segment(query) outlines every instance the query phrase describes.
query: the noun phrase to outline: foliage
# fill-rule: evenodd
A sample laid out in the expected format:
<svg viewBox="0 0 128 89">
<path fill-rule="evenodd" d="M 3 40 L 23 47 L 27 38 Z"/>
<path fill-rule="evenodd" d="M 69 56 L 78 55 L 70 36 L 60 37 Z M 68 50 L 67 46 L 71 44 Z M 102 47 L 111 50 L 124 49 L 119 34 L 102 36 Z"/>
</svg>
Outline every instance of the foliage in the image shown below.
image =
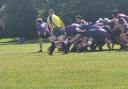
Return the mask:
<svg viewBox="0 0 128 89">
<path fill-rule="evenodd" d="M 48 15 L 47 13 L 48 9 L 53 8 L 56 12 L 62 19 L 66 25 L 71 23 L 74 22 L 74 17 L 79 14 L 80 15 L 87 20 L 93 22 L 100 17 L 110 17 L 113 10 L 118 9 L 118 10 L 127 14 L 128 14 L 128 10 L 127 8 L 128 4 L 128 0 L 0 0 L 0 7 L 3 12 L 1 13 L 0 11 L 1 19 L 3 15 L 5 19 L 3 20 L 6 21 L 5 27 L 4 30 L 8 36 L 16 36 L 20 34 L 27 37 L 28 38 L 35 37 L 34 33 L 34 29 L 35 23 L 34 24 L 35 18 L 39 17 L 39 16 L 43 18 L 43 19 L 45 22 Z M 4 8 L 1 7 L 5 6 L 4 7 Z"/>
</svg>

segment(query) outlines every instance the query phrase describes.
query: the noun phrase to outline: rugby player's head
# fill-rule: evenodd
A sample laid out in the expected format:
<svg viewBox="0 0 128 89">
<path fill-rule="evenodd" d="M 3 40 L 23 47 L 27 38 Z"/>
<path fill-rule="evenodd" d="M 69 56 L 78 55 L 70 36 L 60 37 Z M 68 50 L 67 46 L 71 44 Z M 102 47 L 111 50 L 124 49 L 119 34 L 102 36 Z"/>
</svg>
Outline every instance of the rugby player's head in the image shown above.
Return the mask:
<svg viewBox="0 0 128 89">
<path fill-rule="evenodd" d="M 38 23 L 42 23 L 44 21 L 40 18 L 37 18 L 36 21 Z"/>
<path fill-rule="evenodd" d="M 83 18 L 79 15 L 78 14 L 75 18 L 77 23 L 80 23 L 82 19 Z"/>
<path fill-rule="evenodd" d="M 49 9 L 48 14 L 50 15 L 54 14 L 54 10 L 53 9 Z"/>
<path fill-rule="evenodd" d="M 112 13 L 112 17 L 116 17 L 119 13 L 118 10 L 113 10 Z"/>
</svg>

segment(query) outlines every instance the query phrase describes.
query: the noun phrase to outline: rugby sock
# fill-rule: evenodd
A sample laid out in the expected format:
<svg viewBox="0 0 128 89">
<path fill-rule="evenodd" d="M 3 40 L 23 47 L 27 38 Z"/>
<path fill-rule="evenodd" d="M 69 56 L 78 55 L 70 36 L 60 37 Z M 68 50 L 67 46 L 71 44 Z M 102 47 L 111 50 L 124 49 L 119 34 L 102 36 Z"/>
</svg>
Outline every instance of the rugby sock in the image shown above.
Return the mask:
<svg viewBox="0 0 128 89">
<path fill-rule="evenodd" d="M 51 46 L 50 48 L 51 52 L 55 52 L 54 51 L 56 47 L 55 42 L 53 42 L 52 41 Z"/>
<path fill-rule="evenodd" d="M 78 50 L 78 52 L 84 52 L 85 51 L 85 47 L 79 47 Z"/>
<path fill-rule="evenodd" d="M 70 51 L 70 48 L 72 44 L 69 42 L 66 46 L 67 50 Z"/>
<path fill-rule="evenodd" d="M 65 43 L 63 42 L 61 44 L 62 46 L 62 50 L 65 52 L 67 52 L 67 48 Z"/>
<path fill-rule="evenodd" d="M 120 43 L 121 48 L 119 49 L 125 49 L 126 47 L 125 42 L 120 42 Z"/>
</svg>

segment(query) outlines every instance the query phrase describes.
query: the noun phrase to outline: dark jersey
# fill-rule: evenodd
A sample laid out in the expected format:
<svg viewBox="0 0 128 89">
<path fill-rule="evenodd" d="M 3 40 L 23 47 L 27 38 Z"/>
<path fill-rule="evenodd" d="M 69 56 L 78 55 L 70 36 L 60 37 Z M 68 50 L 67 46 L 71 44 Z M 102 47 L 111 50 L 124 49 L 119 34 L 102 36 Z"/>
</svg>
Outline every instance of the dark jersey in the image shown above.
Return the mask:
<svg viewBox="0 0 128 89">
<path fill-rule="evenodd" d="M 43 24 L 38 23 L 37 22 L 36 27 L 37 32 L 41 33 L 37 35 L 40 35 L 38 36 L 42 38 L 46 38 L 50 37 L 50 31 L 46 31 L 46 23 L 41 23 Z"/>
<path fill-rule="evenodd" d="M 95 40 L 100 42 L 103 41 L 107 38 L 109 38 L 109 37 L 108 33 L 104 30 L 100 29 L 91 29 L 93 30 L 89 30 L 86 35 L 87 37 L 92 38 Z"/>
<path fill-rule="evenodd" d="M 67 34 L 67 36 L 72 36 L 77 34 L 76 30 L 77 26 L 73 25 L 70 25 L 66 27 L 65 30 Z"/>
<path fill-rule="evenodd" d="M 89 30 L 89 26 L 87 25 L 83 25 L 79 28 L 82 30 L 84 30 L 88 31 Z"/>
<path fill-rule="evenodd" d="M 83 25 L 79 28 L 82 30 L 84 30 L 88 31 L 92 29 L 96 29 L 97 28 L 93 25 Z"/>
<path fill-rule="evenodd" d="M 37 23 L 36 25 L 36 29 L 39 33 L 40 31 L 40 34 L 43 34 L 45 31 L 46 27 L 46 23 Z"/>
</svg>

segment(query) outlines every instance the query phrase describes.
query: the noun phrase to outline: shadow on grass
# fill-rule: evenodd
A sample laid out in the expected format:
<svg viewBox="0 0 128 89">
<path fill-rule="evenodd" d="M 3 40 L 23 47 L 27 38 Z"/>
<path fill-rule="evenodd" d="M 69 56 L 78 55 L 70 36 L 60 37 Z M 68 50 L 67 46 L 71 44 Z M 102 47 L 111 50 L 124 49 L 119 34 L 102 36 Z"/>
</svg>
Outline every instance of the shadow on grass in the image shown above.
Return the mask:
<svg viewBox="0 0 128 89">
<path fill-rule="evenodd" d="M 53 57 L 57 55 L 55 54 L 59 52 L 54 52 L 53 55 L 49 55 L 48 52 L 45 51 L 45 52 L 40 53 L 36 52 L 29 52 L 29 54 L 38 55 L 36 54 L 42 55 L 42 58 L 44 54 L 46 56 L 47 55 L 49 57 Z"/>
<path fill-rule="evenodd" d="M 107 49 L 105 49 L 101 51 L 97 50 L 95 51 L 91 51 L 79 52 L 69 52 L 72 53 L 89 53 L 102 52 L 128 52 L 128 49 L 120 50 L 122 49 L 115 49 L 111 50 Z"/>
<path fill-rule="evenodd" d="M 17 43 L 15 40 L 6 41 L 6 42 L 0 42 L 0 45 L 25 45 L 25 44 L 36 44 L 40 42 L 38 40 L 28 40 L 20 44 Z M 90 52 L 95 53 L 95 52 L 128 52 L 128 49 L 125 49 L 125 50 L 120 50 L 120 49 L 113 49 L 113 50 L 108 50 L 108 49 L 106 49 L 102 51 L 96 50 L 96 51 L 85 51 L 85 52 L 82 52 L 82 53 L 90 53 Z M 38 52 L 31 52 L 32 54 L 39 54 Z M 81 52 L 70 52 L 70 53 L 81 53 Z M 62 52 L 56 51 L 55 53 L 61 53 Z M 45 43 L 49 43 L 48 41 L 45 40 Z M 42 52 L 43 55 L 45 53 L 46 54 L 47 52 Z M 41 53 L 40 54 L 41 54 Z"/>
<path fill-rule="evenodd" d="M 78 54 L 81 53 L 91 53 L 102 52 L 100 53 L 105 52 L 128 52 L 128 48 L 127 50 L 122 50 L 118 49 L 110 50 L 106 49 L 102 51 L 97 51 L 99 50 L 95 51 L 91 51 L 79 52 L 69 52 L 69 54 L 78 53 Z M 48 53 L 46 51 L 41 53 L 35 52 L 30 52 L 30 54 L 43 54 L 41 55 L 46 54 L 48 55 L 48 54 Z M 62 52 L 58 51 L 56 51 L 52 54 L 54 55 L 49 55 L 50 56 L 55 56 L 56 53 L 61 55 Z M 68 55 L 67 53 L 66 55 Z"/>
<path fill-rule="evenodd" d="M 21 43 L 19 43 L 14 40 L 14 41 L 1 42 L 0 41 L 0 45 L 19 45 L 32 44 L 36 44 L 40 42 L 37 40 L 28 40 Z M 44 41 L 46 43 L 50 43 L 48 41 Z"/>
<path fill-rule="evenodd" d="M 46 54 L 48 52 L 40 52 L 42 53 L 36 52 L 29 52 L 32 54 Z"/>
</svg>

